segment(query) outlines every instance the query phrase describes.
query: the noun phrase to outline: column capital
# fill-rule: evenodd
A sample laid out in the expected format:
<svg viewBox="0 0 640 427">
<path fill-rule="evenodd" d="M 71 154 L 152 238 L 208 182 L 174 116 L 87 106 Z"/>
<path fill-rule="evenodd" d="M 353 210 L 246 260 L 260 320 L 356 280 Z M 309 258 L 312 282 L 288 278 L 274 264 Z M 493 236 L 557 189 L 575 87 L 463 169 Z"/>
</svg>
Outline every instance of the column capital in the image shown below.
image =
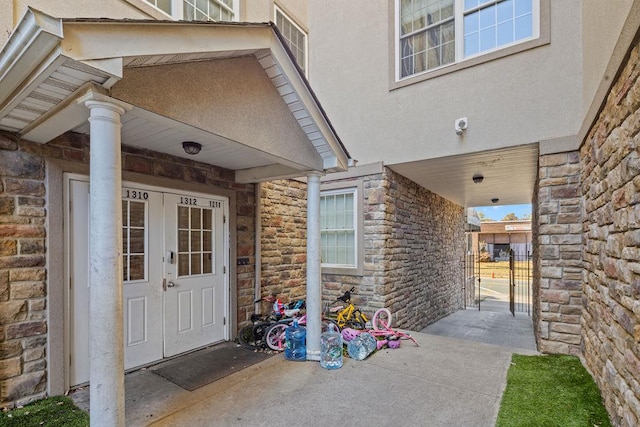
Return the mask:
<svg viewBox="0 0 640 427">
<path fill-rule="evenodd" d="M 79 104 L 85 104 L 90 109 L 96 107 L 100 107 L 111 110 L 118 113 L 119 115 L 123 115 L 126 111 L 130 111 L 133 107 L 133 105 L 127 103 L 113 98 L 105 94 L 98 88 L 91 86 L 85 94 L 79 97 L 76 101 Z"/>
<path fill-rule="evenodd" d="M 312 171 L 307 173 L 307 179 L 316 179 L 318 180 L 326 174 L 324 172 L 316 171 Z"/>
</svg>

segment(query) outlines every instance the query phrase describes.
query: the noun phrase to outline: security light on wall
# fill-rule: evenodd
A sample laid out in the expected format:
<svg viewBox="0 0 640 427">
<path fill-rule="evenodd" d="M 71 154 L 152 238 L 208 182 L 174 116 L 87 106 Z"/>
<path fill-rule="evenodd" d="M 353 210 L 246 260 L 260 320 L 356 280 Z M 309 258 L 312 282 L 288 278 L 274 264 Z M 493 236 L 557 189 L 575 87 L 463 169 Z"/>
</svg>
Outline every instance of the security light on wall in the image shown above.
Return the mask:
<svg viewBox="0 0 640 427">
<path fill-rule="evenodd" d="M 455 120 L 454 125 L 455 130 L 457 135 L 462 135 L 465 129 L 466 131 L 468 123 L 467 117 L 463 117 Z"/>
</svg>

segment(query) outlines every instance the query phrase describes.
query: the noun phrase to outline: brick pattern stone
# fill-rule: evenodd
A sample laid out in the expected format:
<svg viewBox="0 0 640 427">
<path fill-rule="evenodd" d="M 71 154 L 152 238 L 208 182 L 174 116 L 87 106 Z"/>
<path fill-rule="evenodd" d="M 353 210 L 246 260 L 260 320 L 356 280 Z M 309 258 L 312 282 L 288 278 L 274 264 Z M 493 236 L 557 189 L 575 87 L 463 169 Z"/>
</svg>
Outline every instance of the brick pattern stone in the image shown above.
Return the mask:
<svg viewBox="0 0 640 427">
<path fill-rule="evenodd" d="M 640 70 L 639 46 L 635 45 L 621 73 L 611 90 L 599 117 L 592 127 L 580 152 L 583 164 L 581 193 L 584 198 L 583 218 L 584 270 L 581 277 L 584 291 L 583 299 L 582 332 L 584 358 L 602 392 L 606 406 L 616 426 L 636 426 L 640 424 L 640 145 L 639 141 L 640 127 Z"/>
<path fill-rule="evenodd" d="M 362 177 L 364 196 L 364 272 L 363 276 L 323 274 L 323 302 L 331 303 L 346 290 L 355 287 L 354 304 L 370 315 L 380 307 L 387 307 L 394 313 L 396 326 L 412 330 L 420 330 L 432 322 L 464 307 L 465 214 L 464 209 L 430 192 L 386 167 L 383 173 Z M 263 183 L 262 292 L 285 294 L 285 302 L 305 294 L 305 250 L 306 184 L 294 182 Z"/>
<path fill-rule="evenodd" d="M 465 209 L 429 191 L 385 167 L 383 176 L 377 181 L 373 178 L 369 183 L 371 196 L 367 208 L 369 213 L 371 233 L 370 241 L 365 243 L 369 256 L 365 261 L 378 273 L 382 274 L 381 280 L 373 282 L 376 295 L 383 298 L 384 306 L 390 309 L 396 318 L 398 327 L 414 330 L 420 330 L 429 324 L 464 307 L 463 282 L 465 278 L 464 263 L 466 240 L 464 229 L 466 221 Z M 384 188 L 384 199 L 376 198 L 375 194 Z M 385 242 L 382 247 L 378 247 L 381 239 Z"/>
<path fill-rule="evenodd" d="M 45 163 L 42 157 L 21 149 L 19 141 L 10 135 L 0 134 L 0 214 L 0 406 L 10 406 L 23 403 L 42 396 L 46 385 L 46 340 L 39 341 L 36 345 L 30 344 L 30 339 L 43 337 L 46 333 L 46 324 L 43 320 L 46 316 L 46 281 L 45 241 L 46 237 L 45 218 Z"/>
<path fill-rule="evenodd" d="M 537 201 L 534 220 L 537 224 L 535 235 L 537 246 L 534 257 L 534 281 L 535 296 L 534 319 L 539 350 L 548 353 L 558 353 L 578 355 L 580 351 L 580 316 L 582 301 L 582 289 L 581 282 L 582 260 L 581 251 L 582 239 L 580 179 L 580 158 L 578 152 L 572 152 L 540 156 L 538 176 Z"/>
<path fill-rule="evenodd" d="M 306 214 L 307 199 L 306 183 L 294 180 L 278 180 L 261 184 L 261 207 L 262 211 L 261 220 L 261 292 L 263 296 L 270 295 L 276 295 L 285 303 L 295 301 L 306 296 Z M 267 304 L 263 304 L 262 313 L 266 313 L 272 308 Z"/>
<path fill-rule="evenodd" d="M 89 163 L 89 137 L 68 132 L 47 144 L 37 144 L 19 140 L 12 135 L 0 132 L 0 407 L 10 407 L 45 397 L 47 385 L 47 288 L 46 242 L 47 192 L 45 179 L 47 159 L 60 159 L 80 163 Z M 254 229 L 255 195 L 254 186 L 235 183 L 235 172 L 188 160 L 123 146 L 123 169 L 148 175 L 168 177 L 187 182 L 196 182 L 236 191 L 236 232 L 239 257 L 254 257 Z M 250 262 L 237 268 L 238 313 L 241 317 L 253 309 L 254 263 Z M 61 254 L 52 254 L 58 259 Z"/>
</svg>

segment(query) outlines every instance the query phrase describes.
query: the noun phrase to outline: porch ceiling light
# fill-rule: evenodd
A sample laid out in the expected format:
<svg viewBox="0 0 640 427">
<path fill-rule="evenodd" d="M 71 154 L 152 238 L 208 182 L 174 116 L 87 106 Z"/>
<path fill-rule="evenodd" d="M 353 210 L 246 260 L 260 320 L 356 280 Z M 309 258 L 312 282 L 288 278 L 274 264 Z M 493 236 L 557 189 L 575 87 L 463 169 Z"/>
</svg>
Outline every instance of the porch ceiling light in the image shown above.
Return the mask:
<svg viewBox="0 0 640 427">
<path fill-rule="evenodd" d="M 492 197 L 491 202 L 495 204 L 496 203 L 500 200 L 497 198 L 493 198 Z"/>
<path fill-rule="evenodd" d="M 474 183 L 480 183 L 482 182 L 484 178 L 482 174 L 481 174 L 478 173 L 473 175 L 472 179 Z"/>
<path fill-rule="evenodd" d="M 201 151 L 202 145 L 199 143 L 191 141 L 184 141 L 183 143 L 182 141 L 182 146 L 185 152 L 186 153 L 190 155 L 195 155 L 199 153 Z"/>
</svg>

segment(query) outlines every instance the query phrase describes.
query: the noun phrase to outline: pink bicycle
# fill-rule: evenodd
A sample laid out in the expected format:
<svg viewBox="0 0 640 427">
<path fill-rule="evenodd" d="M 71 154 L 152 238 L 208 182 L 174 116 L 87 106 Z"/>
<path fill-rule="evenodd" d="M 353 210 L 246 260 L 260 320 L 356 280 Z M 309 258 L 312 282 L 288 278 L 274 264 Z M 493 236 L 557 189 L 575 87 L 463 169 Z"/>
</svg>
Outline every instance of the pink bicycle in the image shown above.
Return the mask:
<svg viewBox="0 0 640 427">
<path fill-rule="evenodd" d="M 285 319 L 287 320 L 282 320 L 270 326 L 267 330 L 264 337 L 264 342 L 267 347 L 275 351 L 280 351 L 284 350 L 285 336 L 286 329 L 293 323 L 293 319 Z M 328 331 L 329 323 L 333 323 L 335 326 L 335 330 L 340 331 L 340 329 L 335 321 L 328 319 L 323 319 L 322 324 L 322 332 Z M 298 324 L 303 326 L 306 325 L 306 314 L 305 314 L 298 318 Z"/>
<path fill-rule="evenodd" d="M 411 340 L 416 346 L 420 346 L 415 339 L 409 334 L 405 332 L 391 328 L 392 320 L 391 312 L 386 308 L 381 308 L 376 311 L 373 316 L 372 321 L 373 330 L 369 330 L 368 332 L 375 337 L 388 337 L 406 340 Z"/>
</svg>

